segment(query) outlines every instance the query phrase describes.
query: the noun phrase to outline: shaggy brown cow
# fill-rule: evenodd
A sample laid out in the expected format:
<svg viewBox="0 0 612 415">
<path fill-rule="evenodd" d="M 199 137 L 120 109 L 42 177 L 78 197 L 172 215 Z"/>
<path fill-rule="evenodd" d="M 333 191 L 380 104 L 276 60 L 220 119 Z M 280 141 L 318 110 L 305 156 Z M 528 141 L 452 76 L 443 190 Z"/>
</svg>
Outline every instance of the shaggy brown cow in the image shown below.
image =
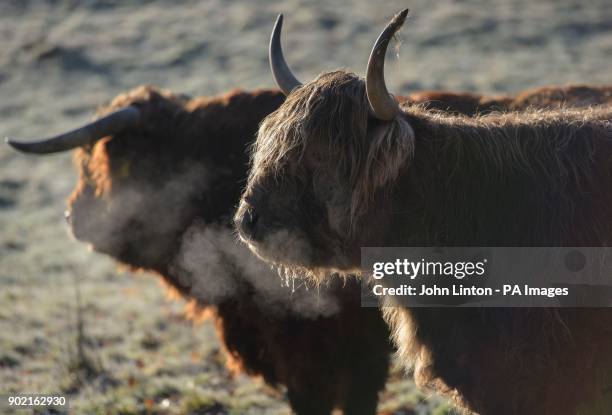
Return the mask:
<svg viewBox="0 0 612 415">
<path fill-rule="evenodd" d="M 370 58 L 365 82 L 353 74 L 341 71 L 324 74 L 308 84 L 299 85 L 292 75 L 275 76 L 283 90 L 290 93 L 282 106 L 262 122 L 254 148 L 252 171 L 235 220 L 242 239 L 262 258 L 299 273 L 304 272 L 321 281 L 333 271 L 359 272 L 361 246 L 608 246 L 612 241 L 612 123 L 612 107 L 495 113 L 471 118 L 454 116 L 408 104 L 400 107 L 387 91 L 383 77 L 385 51 L 389 41 L 408 15 L 406 10 L 395 17 L 376 42 Z M 482 414 L 608 414 L 612 412 L 612 309 L 484 309 L 386 308 L 385 312 L 404 363 L 415 366 L 415 377 L 420 384 L 434 386 L 454 397 L 458 404 Z M 272 68 L 282 74 L 287 68 L 279 52 L 272 54 Z"/>
<path fill-rule="evenodd" d="M 105 253 L 134 268 L 154 272 L 195 306 L 199 315 L 206 311 L 213 316 L 219 337 L 227 352 L 232 370 L 261 376 L 271 385 L 286 384 L 291 407 L 298 414 L 329 414 L 335 406 L 347 414 L 375 414 L 379 391 L 385 386 L 391 349 L 388 330 L 379 310 L 361 310 L 359 284 L 354 280 L 337 280 L 320 290 L 292 289 L 282 286 L 278 276 L 235 241 L 230 224 L 247 172 L 248 154 L 245 148 L 254 136 L 259 122 L 285 99 L 278 91 L 236 92 L 212 98 L 189 99 L 147 87 L 142 87 L 116 97 L 100 114 L 114 113 L 83 130 L 37 144 L 14 144 L 24 150 L 46 152 L 84 145 L 75 152 L 81 178 L 69 201 L 69 221 L 75 237 L 91 244 L 94 250 Z"/>
</svg>

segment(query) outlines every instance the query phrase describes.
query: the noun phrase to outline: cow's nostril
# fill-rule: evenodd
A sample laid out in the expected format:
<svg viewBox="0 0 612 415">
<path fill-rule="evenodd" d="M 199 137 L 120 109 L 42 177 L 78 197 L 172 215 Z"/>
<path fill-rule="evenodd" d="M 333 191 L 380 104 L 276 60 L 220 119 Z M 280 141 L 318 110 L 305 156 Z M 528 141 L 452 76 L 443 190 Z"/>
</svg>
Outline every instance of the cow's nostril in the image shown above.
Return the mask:
<svg viewBox="0 0 612 415">
<path fill-rule="evenodd" d="M 253 240 L 255 237 L 255 232 L 259 218 L 257 213 L 252 207 L 248 207 L 245 211 L 242 217 L 241 222 L 241 229 L 244 234 Z"/>
<path fill-rule="evenodd" d="M 72 219 L 71 215 L 71 211 L 69 210 L 65 210 L 64 213 L 64 217 L 67 223 L 70 224 L 71 224 L 71 219 Z"/>
</svg>

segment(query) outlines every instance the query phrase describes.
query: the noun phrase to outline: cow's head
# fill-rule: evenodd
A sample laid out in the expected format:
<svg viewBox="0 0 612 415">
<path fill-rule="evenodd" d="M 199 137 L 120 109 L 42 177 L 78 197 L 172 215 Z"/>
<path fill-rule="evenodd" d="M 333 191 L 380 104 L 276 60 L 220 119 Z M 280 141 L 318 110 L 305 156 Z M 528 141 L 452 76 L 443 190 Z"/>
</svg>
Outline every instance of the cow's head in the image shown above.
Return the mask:
<svg viewBox="0 0 612 415">
<path fill-rule="evenodd" d="M 23 152 L 44 154 L 76 148 L 75 159 L 79 173 L 79 181 L 68 201 L 66 216 L 72 232 L 77 239 L 89 243 L 94 250 L 108 254 L 131 266 L 157 269 L 168 263 L 169 257 L 178 246 L 178 239 L 196 215 L 203 218 L 217 218 L 224 214 L 231 215 L 227 208 L 237 199 L 238 186 L 229 187 L 217 184 L 227 175 L 225 182 L 235 183 L 234 175 L 242 176 L 245 172 L 235 172 L 227 154 L 223 153 L 224 140 L 213 140 L 206 128 L 208 123 L 220 122 L 218 117 L 211 114 L 209 122 L 206 114 L 190 109 L 188 99 L 148 87 L 142 87 L 119 96 L 107 107 L 100 110 L 100 119 L 83 127 L 50 139 L 27 143 L 8 141 L 12 145 Z M 235 160 L 240 165 L 245 161 Z"/>
<path fill-rule="evenodd" d="M 394 18 L 376 41 L 370 57 L 365 81 L 353 74 L 342 71 L 323 74 L 310 83 L 301 85 L 290 72 L 280 49 L 281 17 L 276 23 L 270 45 L 270 58 L 273 74 L 279 86 L 288 95 L 285 103 L 262 122 L 254 148 L 252 169 L 235 221 L 241 238 L 262 258 L 285 265 L 312 269 L 333 267 L 348 270 L 358 256 L 362 242 L 376 240 L 376 234 L 384 226 L 378 213 L 367 207 L 376 205 L 384 210 L 384 203 L 371 203 L 376 199 L 382 199 L 413 154 L 414 144 L 413 131 L 394 98 L 388 94 L 384 81 L 384 57 L 389 40 L 402 25 L 407 15 L 407 9 Z"/>
</svg>

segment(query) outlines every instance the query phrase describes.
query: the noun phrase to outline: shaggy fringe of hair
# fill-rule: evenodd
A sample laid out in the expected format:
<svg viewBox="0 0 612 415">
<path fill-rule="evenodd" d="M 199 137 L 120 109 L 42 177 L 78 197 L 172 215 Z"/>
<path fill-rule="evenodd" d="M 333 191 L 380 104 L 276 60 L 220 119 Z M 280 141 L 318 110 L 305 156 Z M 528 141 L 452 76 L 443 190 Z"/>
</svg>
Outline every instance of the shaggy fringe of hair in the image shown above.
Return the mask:
<svg viewBox="0 0 612 415">
<path fill-rule="evenodd" d="M 414 153 L 414 133 L 407 121 L 400 116 L 388 123 L 380 123 L 372 119 L 373 127 L 368 125 L 369 108 L 364 81 L 355 75 L 342 71 L 322 74 L 312 82 L 297 89 L 288 96 L 284 105 L 265 119 L 260 126 L 258 138 L 252 147 L 253 167 L 250 174 L 249 183 L 256 181 L 257 176 L 270 174 L 278 180 L 284 175 L 285 168 L 293 172 L 291 176 L 302 180 L 304 172 L 295 168 L 303 159 L 309 144 L 324 143 L 328 146 L 327 160 L 333 163 L 337 177 L 348 177 L 353 190 L 351 205 L 348 212 L 351 233 L 358 217 L 363 213 L 376 189 L 396 179 L 398 175 Z"/>
</svg>

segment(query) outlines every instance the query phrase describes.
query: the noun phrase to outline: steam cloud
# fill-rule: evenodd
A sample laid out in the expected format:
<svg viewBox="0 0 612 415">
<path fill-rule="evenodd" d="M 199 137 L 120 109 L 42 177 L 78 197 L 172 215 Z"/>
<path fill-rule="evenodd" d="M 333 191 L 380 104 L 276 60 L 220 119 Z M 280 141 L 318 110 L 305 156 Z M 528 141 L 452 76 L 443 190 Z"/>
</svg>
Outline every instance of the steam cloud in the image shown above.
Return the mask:
<svg viewBox="0 0 612 415">
<path fill-rule="evenodd" d="M 259 306 L 275 313 L 293 313 L 309 318 L 332 315 L 338 311 L 339 305 L 336 298 L 329 293 L 325 287 L 309 287 L 303 280 L 285 279 L 275 270 L 251 253 L 247 247 L 237 241 L 231 229 L 221 224 L 206 225 L 196 222 L 184 235 L 180 252 L 176 259 L 174 270 L 181 279 L 182 283 L 191 287 L 191 294 L 196 298 L 203 300 L 207 303 L 214 304 L 242 294 L 241 290 L 251 287 L 254 291 L 254 299 Z"/>
<path fill-rule="evenodd" d="M 180 228 L 192 205 L 191 200 L 196 193 L 206 191 L 211 177 L 203 165 L 193 163 L 180 169 L 169 179 L 161 183 L 146 183 L 130 181 L 128 185 L 120 185 L 115 181 L 110 195 L 98 196 L 93 201 L 82 197 L 72 205 L 76 221 L 80 215 L 86 219 L 80 221 L 77 231 L 93 244 L 93 249 L 104 252 L 115 252 L 128 240 L 138 239 L 141 243 L 138 244 L 139 255 L 144 258 L 156 258 L 167 247 L 159 241 L 160 235 L 167 235 Z M 100 198 L 105 200 L 101 204 Z"/>
<path fill-rule="evenodd" d="M 189 223 L 199 214 L 195 210 L 194 197 L 205 193 L 208 187 L 223 171 L 211 171 L 201 164 L 190 162 L 161 184 L 146 183 L 129 180 L 120 187 L 114 181 L 111 195 L 99 196 L 95 200 L 73 205 L 73 211 L 81 210 L 86 220 L 81 223 L 79 233 L 85 235 L 97 251 L 109 253 L 113 256 L 128 242 L 136 247 L 138 256 L 143 260 L 153 262 L 170 251 L 175 251 L 177 240 L 167 236 L 187 227 L 181 238 L 179 250 L 169 267 L 169 272 L 178 279 L 183 287 L 189 287 L 191 296 L 204 304 L 215 305 L 227 300 L 240 300 L 245 295 L 263 309 L 276 315 L 293 314 L 308 318 L 334 315 L 339 309 L 338 299 L 324 285 L 308 287 L 306 281 L 287 278 L 258 258 L 245 246 L 236 240 L 229 221 L 232 215 L 210 224 L 197 219 Z M 104 203 L 100 203 L 99 197 L 105 197 Z"/>
</svg>

